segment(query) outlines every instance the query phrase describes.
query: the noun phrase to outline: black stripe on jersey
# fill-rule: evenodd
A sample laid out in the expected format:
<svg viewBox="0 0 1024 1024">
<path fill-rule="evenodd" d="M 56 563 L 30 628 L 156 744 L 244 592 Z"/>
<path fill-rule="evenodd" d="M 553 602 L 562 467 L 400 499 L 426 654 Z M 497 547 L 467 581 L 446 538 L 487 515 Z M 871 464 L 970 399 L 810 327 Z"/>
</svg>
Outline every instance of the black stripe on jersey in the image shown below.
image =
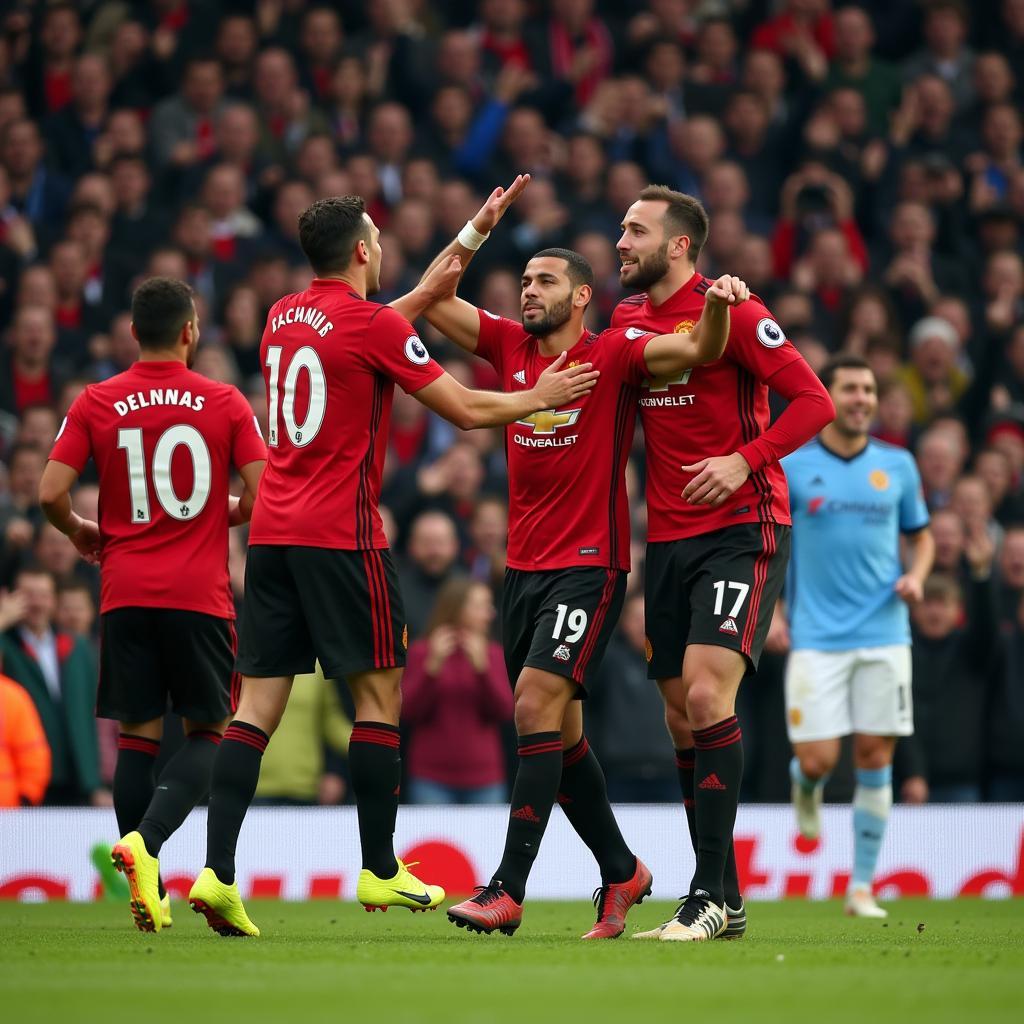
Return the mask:
<svg viewBox="0 0 1024 1024">
<path fill-rule="evenodd" d="M 755 412 L 755 393 L 756 381 L 752 374 L 741 368 L 738 372 L 738 401 L 743 429 L 744 443 L 748 443 L 759 435 Z M 758 504 L 760 522 L 776 523 L 772 508 L 773 488 L 763 468 L 751 474 L 752 483 L 760 496 Z"/>
<path fill-rule="evenodd" d="M 642 305 L 646 302 L 648 297 L 646 293 L 639 293 L 641 294 L 626 297 L 619 302 L 619 305 Z"/>
<path fill-rule="evenodd" d="M 356 504 L 356 537 L 358 546 L 364 550 L 372 547 L 373 535 L 373 514 L 368 489 L 368 475 L 374 456 L 376 436 L 379 428 L 383 405 L 383 382 L 380 377 L 375 375 L 374 380 L 374 389 L 371 407 L 369 437 L 366 453 L 360 465 L 360 473 Z"/>
<path fill-rule="evenodd" d="M 757 428 L 756 419 L 753 412 L 753 376 L 743 368 L 737 368 L 737 402 L 742 430 L 742 437 L 744 444 L 751 442 L 757 435 Z M 760 521 L 764 519 L 764 488 L 763 483 L 758 472 L 751 472 L 751 481 L 759 496 L 758 507 Z"/>
<path fill-rule="evenodd" d="M 703 276 L 700 281 L 694 287 L 694 292 L 699 295 L 704 295 L 710 288 L 713 282 L 709 279 Z"/>
<path fill-rule="evenodd" d="M 636 391 L 631 385 L 622 384 L 620 388 L 617 404 L 613 435 L 613 473 L 609 499 L 608 521 L 609 529 L 609 566 L 613 568 L 617 567 L 618 553 L 618 532 L 616 524 L 616 515 L 617 497 L 621 475 L 621 464 L 625 442 L 625 432 L 629 422 L 631 408 L 637 400 Z"/>
</svg>

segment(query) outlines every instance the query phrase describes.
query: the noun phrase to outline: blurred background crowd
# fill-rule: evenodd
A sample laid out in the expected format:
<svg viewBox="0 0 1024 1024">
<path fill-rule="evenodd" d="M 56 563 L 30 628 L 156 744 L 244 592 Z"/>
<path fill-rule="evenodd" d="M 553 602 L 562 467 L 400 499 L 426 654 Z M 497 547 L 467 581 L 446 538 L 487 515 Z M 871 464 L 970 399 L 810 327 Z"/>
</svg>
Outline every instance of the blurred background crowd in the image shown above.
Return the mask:
<svg viewBox="0 0 1024 1024">
<path fill-rule="evenodd" d="M 127 310 L 131 288 L 149 274 L 173 275 L 193 285 L 202 327 L 197 370 L 237 385 L 266 420 L 258 347 L 268 306 L 310 280 L 297 240 L 297 216 L 316 197 L 358 192 L 383 230 L 382 302 L 402 294 L 495 187 L 528 170 L 534 181 L 468 270 L 462 293 L 480 306 L 518 319 L 520 267 L 537 248 L 565 244 L 587 255 L 597 275 L 591 326 L 604 327 L 620 293 L 615 243 L 622 214 L 649 181 L 701 196 L 713 225 L 700 270 L 741 275 L 768 304 L 813 368 L 840 350 L 864 355 L 881 383 L 877 436 L 916 452 L 938 546 L 937 570 L 914 617 L 916 737 L 898 752 L 897 790 L 905 801 L 1024 799 L 1024 120 L 1024 0 L 563 0 L 337 0 L 13 2 L 0 22 L 0 660 L 0 802 L 107 803 L 117 726 L 95 721 L 97 578 L 63 535 L 44 523 L 35 498 L 39 477 L 65 409 L 85 385 L 124 370 L 136 357 Z M 399 559 L 411 639 L 404 705 L 405 798 L 423 802 L 483 802 L 505 798 L 512 704 L 495 628 L 507 528 L 501 432 L 456 433 L 407 396 L 397 394 L 384 496 L 386 523 Z M 678 800 L 678 784 L 656 690 L 645 678 L 643 614 L 643 446 L 638 438 L 630 470 L 635 525 L 630 597 L 587 710 L 590 738 L 605 767 L 613 800 Z M 303 803 L 344 801 L 348 720 L 339 686 L 313 677 L 299 679 L 285 722 L 267 752 L 259 799 Z M 788 800 L 782 673 L 788 636 L 779 616 L 760 672 L 741 691 L 748 800 Z M 464 382 L 487 387 L 494 377 L 423 328 L 436 356 Z M 241 611 L 245 532 L 232 533 L 231 575 Z M 78 512 L 96 518 L 96 478 L 85 475 L 74 497 Z M 850 772 L 837 772 L 828 796 L 849 797 Z"/>
</svg>

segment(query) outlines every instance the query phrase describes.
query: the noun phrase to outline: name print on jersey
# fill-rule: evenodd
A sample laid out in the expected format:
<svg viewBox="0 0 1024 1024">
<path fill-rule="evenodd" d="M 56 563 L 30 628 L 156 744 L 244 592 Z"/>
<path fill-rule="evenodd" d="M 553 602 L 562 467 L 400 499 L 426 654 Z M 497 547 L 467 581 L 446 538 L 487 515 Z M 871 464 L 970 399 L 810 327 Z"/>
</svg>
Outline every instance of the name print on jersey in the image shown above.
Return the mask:
<svg viewBox="0 0 1024 1024">
<path fill-rule="evenodd" d="M 315 306 L 293 306 L 273 317 L 271 323 L 271 332 L 276 333 L 282 326 L 289 325 L 304 324 L 309 326 L 318 333 L 320 338 L 325 338 L 329 331 L 333 329 L 333 323 L 327 320 L 327 315 Z"/>
<path fill-rule="evenodd" d="M 205 395 L 194 395 L 191 391 L 172 388 L 154 388 L 146 392 L 139 391 L 126 395 L 124 399 L 113 401 L 113 407 L 119 416 L 123 417 L 130 411 L 137 411 L 155 406 L 177 406 L 202 411 L 205 401 Z"/>
</svg>

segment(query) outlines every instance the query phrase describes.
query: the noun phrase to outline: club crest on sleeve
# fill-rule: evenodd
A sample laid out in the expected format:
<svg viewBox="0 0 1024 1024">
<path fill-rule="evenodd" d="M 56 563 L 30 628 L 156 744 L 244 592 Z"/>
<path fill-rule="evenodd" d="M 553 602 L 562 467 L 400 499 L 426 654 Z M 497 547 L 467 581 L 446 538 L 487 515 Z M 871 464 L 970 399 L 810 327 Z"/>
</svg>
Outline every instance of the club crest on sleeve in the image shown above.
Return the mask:
<svg viewBox="0 0 1024 1024">
<path fill-rule="evenodd" d="M 413 363 L 419 365 L 424 365 L 428 363 L 430 359 L 429 353 L 425 346 L 417 335 L 410 335 L 406 340 L 404 349 L 406 357 Z"/>
<path fill-rule="evenodd" d="M 567 663 L 571 658 L 571 650 L 567 645 L 563 644 L 554 649 L 553 656 L 556 659 Z"/>
<path fill-rule="evenodd" d="M 776 348 L 782 346 L 786 339 L 785 334 L 777 322 L 770 318 L 762 318 L 758 323 L 755 330 L 756 336 L 761 344 L 769 348 Z"/>
</svg>

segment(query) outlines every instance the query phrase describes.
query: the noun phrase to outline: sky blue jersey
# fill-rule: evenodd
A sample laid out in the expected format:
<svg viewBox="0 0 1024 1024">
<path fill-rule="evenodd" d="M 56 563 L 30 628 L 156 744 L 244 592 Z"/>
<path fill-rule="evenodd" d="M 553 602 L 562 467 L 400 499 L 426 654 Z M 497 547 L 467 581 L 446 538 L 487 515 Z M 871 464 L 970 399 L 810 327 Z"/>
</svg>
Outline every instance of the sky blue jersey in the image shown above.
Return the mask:
<svg viewBox="0 0 1024 1024">
<path fill-rule="evenodd" d="M 929 518 L 916 465 L 909 451 L 873 439 L 853 458 L 840 457 L 817 438 L 782 460 L 789 484 L 792 519 L 792 551 L 787 578 L 786 597 L 793 649 L 838 650 L 910 643 L 909 610 L 892 588 L 903 571 L 900 558 L 899 534 L 917 532 L 928 525 Z"/>
</svg>

